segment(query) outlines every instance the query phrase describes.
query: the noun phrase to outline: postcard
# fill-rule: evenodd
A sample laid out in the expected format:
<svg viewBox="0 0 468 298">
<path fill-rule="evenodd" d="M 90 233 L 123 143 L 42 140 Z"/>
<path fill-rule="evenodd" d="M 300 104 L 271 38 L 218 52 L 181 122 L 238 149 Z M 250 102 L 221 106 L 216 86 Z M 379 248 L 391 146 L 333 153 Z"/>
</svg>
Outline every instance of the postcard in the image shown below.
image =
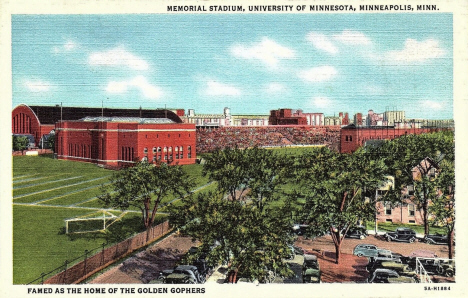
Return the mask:
<svg viewBox="0 0 468 298">
<path fill-rule="evenodd" d="M 1 25 L 2 93 L 2 135 L 13 140 L 2 144 L 2 200 L 1 295 L 14 297 L 57 296 L 147 297 L 158 296 L 261 297 L 465 297 L 467 290 L 464 281 L 466 274 L 464 200 L 461 194 L 455 210 L 455 193 L 466 193 L 466 142 L 468 83 L 467 1 L 430 2 L 417 0 L 392 2 L 358 1 L 161 1 L 102 0 L 94 1 L 2 1 Z"/>
</svg>

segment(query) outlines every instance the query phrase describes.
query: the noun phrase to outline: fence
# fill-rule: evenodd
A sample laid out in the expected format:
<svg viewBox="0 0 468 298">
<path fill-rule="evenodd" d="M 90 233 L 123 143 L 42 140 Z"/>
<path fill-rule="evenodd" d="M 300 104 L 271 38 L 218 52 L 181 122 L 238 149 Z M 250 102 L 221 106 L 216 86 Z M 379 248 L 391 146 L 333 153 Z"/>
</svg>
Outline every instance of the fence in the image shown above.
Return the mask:
<svg viewBox="0 0 468 298">
<path fill-rule="evenodd" d="M 168 233 L 171 229 L 168 220 L 148 230 L 138 234 L 110 247 L 105 248 L 106 244 L 92 250 L 86 250 L 83 255 L 73 260 L 66 260 L 64 264 L 48 273 L 44 273 L 39 277 L 28 284 L 38 283 L 45 284 L 75 284 L 84 280 L 93 274 L 112 264 L 116 261 L 128 255 L 134 251 L 158 239 Z M 71 267 L 67 267 L 80 259 L 84 259 Z M 47 279 L 46 277 L 55 272 L 60 272 Z"/>
</svg>

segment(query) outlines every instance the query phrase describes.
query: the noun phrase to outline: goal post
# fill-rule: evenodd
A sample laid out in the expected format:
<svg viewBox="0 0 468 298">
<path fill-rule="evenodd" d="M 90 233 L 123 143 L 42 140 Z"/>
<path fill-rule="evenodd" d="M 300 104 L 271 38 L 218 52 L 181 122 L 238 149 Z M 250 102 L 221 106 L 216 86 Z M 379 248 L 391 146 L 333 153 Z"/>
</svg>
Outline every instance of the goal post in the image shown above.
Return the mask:
<svg viewBox="0 0 468 298">
<path fill-rule="evenodd" d="M 122 213 L 118 216 L 117 216 L 106 210 L 102 210 L 74 218 L 65 219 L 65 230 L 66 234 L 84 233 L 95 232 L 101 232 L 105 231 L 108 227 L 121 218 L 126 214 Z"/>
</svg>

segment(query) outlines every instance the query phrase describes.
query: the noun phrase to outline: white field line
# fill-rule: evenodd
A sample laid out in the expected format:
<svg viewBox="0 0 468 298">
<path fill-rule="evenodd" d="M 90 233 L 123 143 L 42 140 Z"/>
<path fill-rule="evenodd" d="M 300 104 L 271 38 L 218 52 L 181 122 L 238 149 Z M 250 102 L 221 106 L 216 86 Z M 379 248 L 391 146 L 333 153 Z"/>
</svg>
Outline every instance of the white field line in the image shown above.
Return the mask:
<svg viewBox="0 0 468 298">
<path fill-rule="evenodd" d="M 19 184 L 21 183 L 34 181 L 48 179 L 58 176 L 62 176 L 68 174 L 66 173 L 62 174 L 60 174 L 49 176 L 44 176 L 36 178 L 28 179 L 23 180 L 14 182 L 13 184 Z M 46 182 L 31 184 L 13 187 L 14 190 L 19 189 L 21 189 L 36 186 L 45 184 L 52 183 L 51 181 L 46 181 Z M 52 182 L 56 182 L 61 180 L 56 180 Z"/>
<path fill-rule="evenodd" d="M 93 181 L 103 179 L 102 177 L 94 179 L 84 181 L 77 183 L 66 185 L 59 187 L 54 188 L 36 192 L 22 195 L 13 197 L 14 201 L 16 199 L 25 197 L 42 193 L 44 193 L 57 190 L 74 186 L 79 185 Z M 81 175 L 80 177 L 82 177 Z"/>
<path fill-rule="evenodd" d="M 73 180 L 78 179 L 84 177 L 82 176 L 76 176 L 68 178 L 67 178 L 51 181 L 46 182 L 37 184 L 37 186 L 42 186 L 48 184 L 65 181 L 69 180 Z M 59 189 L 63 187 L 59 187 L 57 188 L 47 189 L 45 190 L 32 193 L 31 193 L 15 196 L 12 198 L 15 199 L 27 196 L 45 192 L 51 191 L 55 189 Z"/>
<path fill-rule="evenodd" d="M 28 203 L 13 203 L 13 205 L 23 206 L 36 207 L 55 208 L 60 209 L 58 208 L 71 209 L 82 209 L 87 210 L 98 211 L 103 210 L 113 212 L 111 211 L 122 212 L 120 209 L 107 209 L 92 207 L 83 207 L 73 206 L 53 205 L 49 205 L 43 204 L 39 205 Z M 140 213 L 141 213 L 141 211 L 133 210 L 128 210 L 125 212 Z"/>
<path fill-rule="evenodd" d="M 35 174 L 22 175 L 18 176 L 14 176 L 13 179 L 14 180 L 24 178 L 33 177 L 39 175 L 39 173 L 35 173 Z"/>
<path fill-rule="evenodd" d="M 44 199 L 39 201 L 33 202 L 30 204 L 40 204 L 44 202 L 45 202 L 62 198 L 75 194 L 92 189 L 101 187 L 101 185 L 94 185 L 89 187 L 83 188 L 78 190 L 65 193 L 61 195 L 56 196 Z M 106 178 L 109 176 L 104 176 L 106 177 L 99 178 L 102 179 Z M 94 180 L 98 180 L 100 179 L 96 179 Z M 71 204 L 74 205 L 76 204 Z"/>
<path fill-rule="evenodd" d="M 77 206 L 77 205 L 85 203 L 86 202 L 83 202 L 73 205 L 66 206 L 60 205 L 34 204 L 35 203 L 13 203 L 13 205 L 28 206 L 37 207 L 58 208 L 76 209 L 80 209 L 96 211 L 102 210 L 111 211 L 116 211 L 120 212 L 123 210 L 117 209 L 107 209 L 92 207 L 83 207 Z M 214 183 L 213 181 L 199 187 L 192 191 L 192 193 L 198 192 L 199 191 L 205 188 Z M 173 202 L 181 199 L 181 197 L 177 199 L 172 200 L 163 206 L 165 207 L 173 203 Z M 126 212 L 137 213 L 141 213 L 141 211 L 133 210 L 126 210 Z M 169 214 L 166 212 L 156 212 L 156 214 Z M 86 201 L 87 202 L 88 202 L 98 198 L 97 197 Z"/>
</svg>

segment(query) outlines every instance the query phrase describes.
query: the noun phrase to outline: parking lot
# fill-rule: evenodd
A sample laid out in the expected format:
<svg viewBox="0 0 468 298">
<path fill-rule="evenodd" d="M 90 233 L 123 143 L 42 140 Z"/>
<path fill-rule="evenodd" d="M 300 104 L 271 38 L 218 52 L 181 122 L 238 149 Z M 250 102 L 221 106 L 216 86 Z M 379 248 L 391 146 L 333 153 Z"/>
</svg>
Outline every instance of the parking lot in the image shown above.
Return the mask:
<svg viewBox="0 0 468 298">
<path fill-rule="evenodd" d="M 363 240 L 346 238 L 341 247 L 341 257 L 340 264 L 335 264 L 335 249 L 330 236 L 319 237 L 313 240 L 299 237 L 294 245 L 304 248 L 305 252 L 317 255 L 322 273 L 322 283 L 365 283 L 368 276 L 365 267 L 368 263 L 367 258 L 354 256 L 352 253 L 355 246 L 359 244 L 373 244 L 403 255 L 408 255 L 413 251 L 422 249 L 432 251 L 442 258 L 448 258 L 448 250 L 446 245 L 432 245 L 420 242 L 409 243 L 387 242 L 372 235 Z M 147 283 L 158 276 L 159 271 L 173 267 L 176 263 L 188 250 L 192 246 L 196 244 L 190 238 L 171 235 L 162 241 L 131 257 L 119 264 L 97 275 L 90 283 Z M 290 262 L 290 267 L 295 273 L 294 277 L 286 278 L 277 277 L 273 283 L 302 283 L 301 271 L 303 260 L 303 256 L 298 255 Z M 218 268 L 206 283 L 222 283 L 226 277 L 224 268 Z M 449 278 L 433 276 L 433 282 L 447 282 L 454 281 L 454 278 Z"/>
<path fill-rule="evenodd" d="M 432 245 L 417 241 L 413 243 L 393 242 L 388 242 L 377 236 L 371 235 L 362 240 L 356 239 L 345 238 L 341 246 L 341 255 L 340 264 L 335 264 L 335 248 L 332 240 L 330 236 L 325 236 L 313 239 L 305 239 L 301 235 L 294 244 L 304 249 L 307 253 L 311 253 L 318 256 L 319 261 L 322 272 L 322 282 L 355 282 L 357 283 L 366 282 L 368 274 L 365 268 L 368 262 L 367 258 L 354 256 L 352 253 L 355 246 L 359 244 L 373 244 L 381 248 L 387 249 L 406 256 L 417 250 L 428 250 L 434 252 L 439 258 L 448 258 L 448 249 L 446 245 Z M 454 281 L 454 278 L 449 278 L 434 276 L 432 281 L 439 282 L 447 282 Z"/>
</svg>

